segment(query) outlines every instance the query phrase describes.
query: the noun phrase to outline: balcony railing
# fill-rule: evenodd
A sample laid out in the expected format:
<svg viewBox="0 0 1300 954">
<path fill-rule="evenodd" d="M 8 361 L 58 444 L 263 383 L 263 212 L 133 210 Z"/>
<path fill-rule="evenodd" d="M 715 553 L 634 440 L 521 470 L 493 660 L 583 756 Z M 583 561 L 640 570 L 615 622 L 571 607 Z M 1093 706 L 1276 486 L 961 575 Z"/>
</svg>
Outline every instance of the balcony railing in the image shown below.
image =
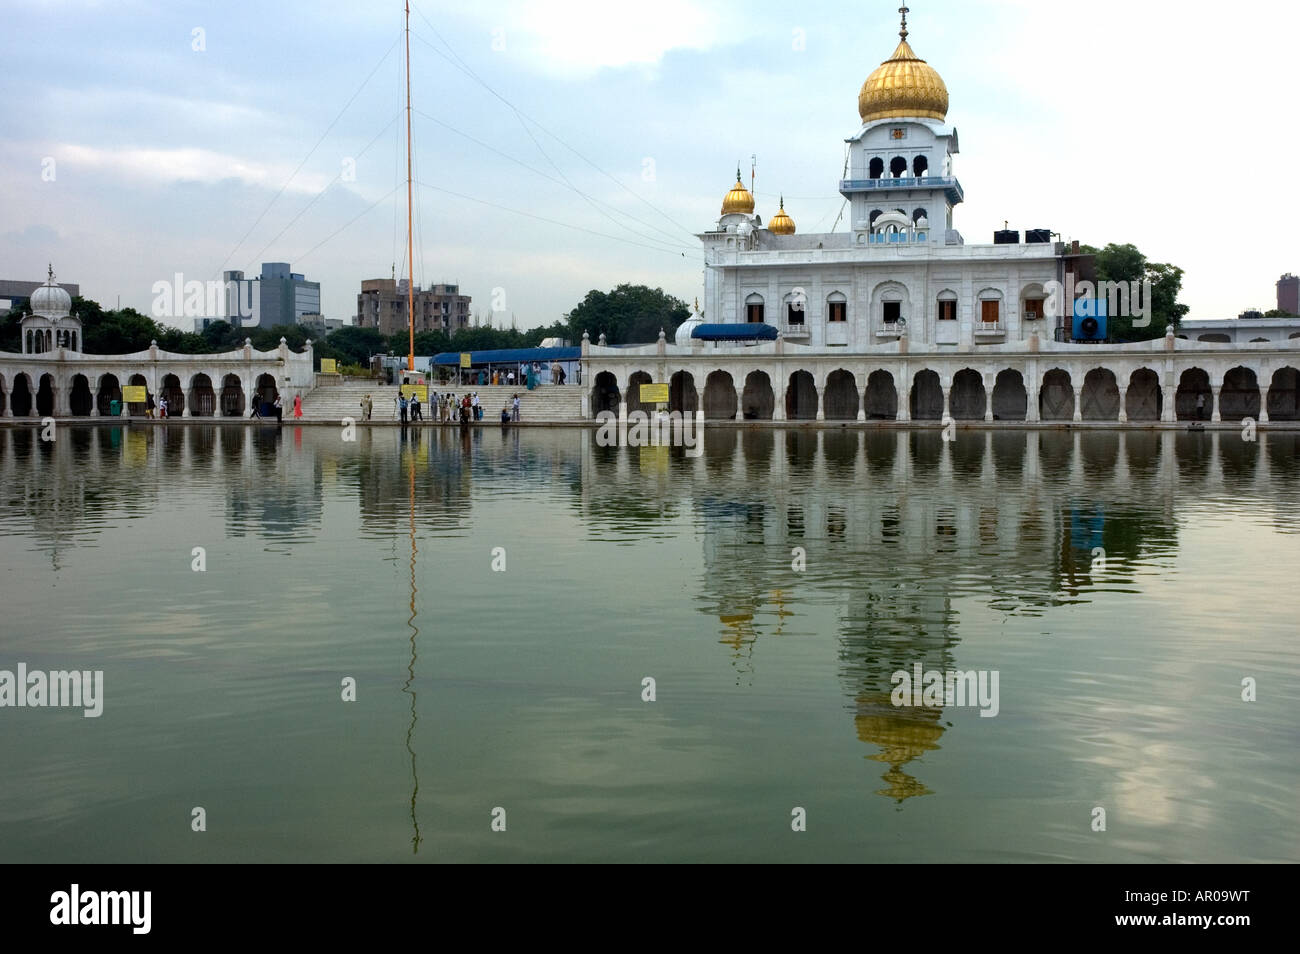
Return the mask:
<svg viewBox="0 0 1300 954">
<path fill-rule="evenodd" d="M 916 177 L 861 179 L 848 179 L 840 181 L 840 193 L 898 189 L 944 189 L 950 204 L 956 204 L 964 200 L 964 192 L 956 177 L 946 176 L 924 176 Z"/>
<path fill-rule="evenodd" d="M 810 333 L 805 323 L 793 323 L 785 322 L 782 327 L 782 331 L 783 337 L 792 338 L 808 337 Z"/>
<path fill-rule="evenodd" d="M 1004 323 L 1000 320 L 996 321 L 979 321 L 975 323 L 974 332 L 977 335 L 1001 335 L 1006 333 L 1006 329 Z"/>
</svg>

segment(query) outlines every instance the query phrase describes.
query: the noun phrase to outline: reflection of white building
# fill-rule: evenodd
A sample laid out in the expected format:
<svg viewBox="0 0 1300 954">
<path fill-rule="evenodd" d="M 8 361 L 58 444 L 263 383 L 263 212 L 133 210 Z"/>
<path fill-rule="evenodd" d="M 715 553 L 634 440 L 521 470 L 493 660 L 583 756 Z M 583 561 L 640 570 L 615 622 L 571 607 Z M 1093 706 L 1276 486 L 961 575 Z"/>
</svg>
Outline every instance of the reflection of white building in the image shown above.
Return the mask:
<svg viewBox="0 0 1300 954">
<path fill-rule="evenodd" d="M 848 140 L 847 176 L 837 186 L 847 201 L 847 230 L 830 233 L 799 233 L 783 204 L 764 228 L 753 198 L 739 178 L 725 198 L 716 228 L 702 234 L 705 258 L 705 312 L 707 322 L 770 323 L 790 342 L 859 352 L 876 343 L 896 340 L 904 328 L 914 344 L 931 343 L 942 346 L 1022 340 L 1043 321 L 1044 283 L 1057 278 L 1058 254 L 1047 229 L 1027 230 L 1025 244 L 967 245 L 954 227 L 953 210 L 964 198 L 952 166 L 958 147 L 957 129 L 947 125 L 948 91 L 938 73 L 910 49 L 905 19 L 896 51 L 866 79 L 857 101 L 862 125 Z"/>
</svg>

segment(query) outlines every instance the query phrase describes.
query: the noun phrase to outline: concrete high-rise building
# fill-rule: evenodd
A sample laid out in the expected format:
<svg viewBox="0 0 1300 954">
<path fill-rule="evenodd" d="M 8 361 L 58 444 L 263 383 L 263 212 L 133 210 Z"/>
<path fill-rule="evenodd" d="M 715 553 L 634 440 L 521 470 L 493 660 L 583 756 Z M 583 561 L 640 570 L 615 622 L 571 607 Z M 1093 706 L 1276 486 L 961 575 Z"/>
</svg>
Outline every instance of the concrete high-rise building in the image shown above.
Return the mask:
<svg viewBox="0 0 1300 954">
<path fill-rule="evenodd" d="M 260 275 L 248 280 L 240 270 L 224 271 L 225 293 L 224 320 L 237 327 L 254 328 L 268 328 L 280 325 L 296 325 L 304 315 L 320 315 L 320 283 L 306 280 L 304 274 L 291 272 L 289 263 L 263 263 Z M 195 330 L 200 331 L 217 318 L 201 318 L 195 320 Z"/>
<path fill-rule="evenodd" d="M 1290 314 L 1300 314 L 1300 278 L 1290 273 L 1286 273 L 1277 281 L 1277 305 L 1278 309 Z"/>
<path fill-rule="evenodd" d="M 385 336 L 407 330 L 408 325 L 408 300 L 406 280 L 373 279 L 363 280 L 361 292 L 357 296 L 356 326 L 376 328 Z M 416 286 L 414 291 L 415 307 L 414 329 L 417 333 L 423 331 L 441 331 L 450 334 L 469 326 L 471 297 L 459 293 L 458 285 L 436 284 L 426 290 Z"/>
</svg>

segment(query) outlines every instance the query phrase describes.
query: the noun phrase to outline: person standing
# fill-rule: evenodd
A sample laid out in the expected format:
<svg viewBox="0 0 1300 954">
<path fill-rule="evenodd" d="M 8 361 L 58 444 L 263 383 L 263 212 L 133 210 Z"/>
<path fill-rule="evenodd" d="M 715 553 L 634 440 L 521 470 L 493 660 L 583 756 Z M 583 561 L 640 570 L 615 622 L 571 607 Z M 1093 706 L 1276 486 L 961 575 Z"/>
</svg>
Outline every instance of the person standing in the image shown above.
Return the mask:
<svg viewBox="0 0 1300 954">
<path fill-rule="evenodd" d="M 158 402 L 160 419 L 165 419 L 167 416 L 167 401 L 165 397 L 160 397 Z"/>
<path fill-rule="evenodd" d="M 282 399 L 277 391 L 273 404 L 274 413 L 278 425 L 282 424 L 282 414 L 283 410 Z"/>
<path fill-rule="evenodd" d="M 294 416 L 295 420 L 301 420 L 303 416 L 302 407 L 302 401 L 301 394 L 295 394 L 294 401 Z"/>
<path fill-rule="evenodd" d="M 360 401 L 365 421 L 370 421 L 372 412 L 373 404 L 372 398 L 370 394 L 366 394 L 361 402 Z"/>
<path fill-rule="evenodd" d="M 516 393 L 513 395 L 511 409 L 513 422 L 520 422 L 520 402 L 518 394 Z"/>
<path fill-rule="evenodd" d="M 417 393 L 413 393 L 411 400 L 411 421 L 422 420 L 421 403 Z"/>
<path fill-rule="evenodd" d="M 405 394 L 399 394 L 398 400 L 399 414 L 399 418 L 402 425 L 407 424 L 408 404 Z"/>
<path fill-rule="evenodd" d="M 251 404 L 250 419 L 255 418 L 261 418 L 261 396 L 259 392 L 254 391 L 251 397 Z"/>
<path fill-rule="evenodd" d="M 1197 394 L 1196 404 L 1197 418 L 1199 420 L 1204 419 L 1205 400 L 1205 396 L 1203 392 Z"/>
<path fill-rule="evenodd" d="M 155 402 L 153 394 L 146 390 L 146 400 L 145 404 L 146 418 L 151 419 L 153 418 L 153 411 L 155 407 Z"/>
</svg>

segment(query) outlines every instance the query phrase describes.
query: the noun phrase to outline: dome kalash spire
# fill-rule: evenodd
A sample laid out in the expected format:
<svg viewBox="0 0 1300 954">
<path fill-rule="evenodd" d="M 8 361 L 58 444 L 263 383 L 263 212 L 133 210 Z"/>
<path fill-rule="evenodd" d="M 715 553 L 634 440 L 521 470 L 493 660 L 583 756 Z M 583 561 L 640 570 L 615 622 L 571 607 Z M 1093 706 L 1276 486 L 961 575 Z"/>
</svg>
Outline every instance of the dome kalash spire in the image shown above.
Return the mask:
<svg viewBox="0 0 1300 954">
<path fill-rule="evenodd" d="M 748 215 L 753 214 L 755 207 L 754 197 L 744 186 L 741 180 L 739 167 L 737 167 L 736 181 L 734 185 L 724 198 L 720 214 L 740 213 Z"/>
<path fill-rule="evenodd" d="M 899 9 L 902 16 L 899 43 L 892 56 L 873 71 L 862 86 L 858 100 L 859 113 L 863 124 L 880 119 L 902 117 L 945 120 L 949 99 L 946 86 L 937 71 L 914 53 L 907 41 L 906 14 L 910 8 L 904 6 Z"/>
</svg>

